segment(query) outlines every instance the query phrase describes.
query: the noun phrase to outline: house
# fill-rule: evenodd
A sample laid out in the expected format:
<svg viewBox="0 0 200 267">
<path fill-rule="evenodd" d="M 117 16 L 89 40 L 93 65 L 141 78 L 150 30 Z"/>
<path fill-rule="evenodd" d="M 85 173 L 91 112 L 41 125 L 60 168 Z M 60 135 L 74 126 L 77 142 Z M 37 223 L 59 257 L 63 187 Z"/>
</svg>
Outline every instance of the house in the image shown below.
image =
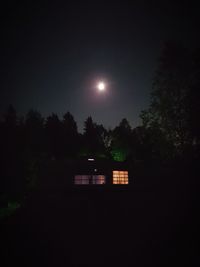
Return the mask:
<svg viewBox="0 0 200 267">
<path fill-rule="evenodd" d="M 84 191 L 85 189 L 94 188 L 94 186 L 97 190 L 106 189 L 117 189 L 123 190 L 132 189 L 133 181 L 133 177 L 135 177 L 135 166 L 129 164 L 125 162 L 118 162 L 107 159 L 85 158 L 80 158 L 78 159 L 50 160 L 44 164 L 41 168 L 40 172 L 40 188 L 48 192 L 60 192 L 68 190 L 74 192 L 78 192 L 77 188 Z"/>
<path fill-rule="evenodd" d="M 73 179 L 73 184 L 78 186 L 79 185 L 100 185 L 104 186 L 111 185 L 127 185 L 131 183 L 130 174 L 131 174 L 129 168 L 127 164 L 123 162 L 117 162 L 109 160 L 101 159 L 97 159 L 90 157 L 92 158 L 89 158 L 79 159 L 75 168 L 75 171 Z"/>
</svg>

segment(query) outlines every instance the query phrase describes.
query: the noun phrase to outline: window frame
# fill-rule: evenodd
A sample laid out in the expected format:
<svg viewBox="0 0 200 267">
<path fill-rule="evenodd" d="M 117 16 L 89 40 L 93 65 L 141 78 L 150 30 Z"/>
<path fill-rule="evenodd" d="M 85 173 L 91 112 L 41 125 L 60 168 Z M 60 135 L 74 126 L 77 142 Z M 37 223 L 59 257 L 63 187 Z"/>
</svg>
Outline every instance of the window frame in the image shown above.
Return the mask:
<svg viewBox="0 0 200 267">
<path fill-rule="evenodd" d="M 128 171 L 122 170 L 113 170 L 112 173 L 112 184 L 125 185 L 129 184 L 129 180 Z"/>
<path fill-rule="evenodd" d="M 75 175 L 74 178 L 74 185 L 102 185 L 106 184 L 106 176 L 102 174 L 94 174 L 90 175 Z"/>
</svg>

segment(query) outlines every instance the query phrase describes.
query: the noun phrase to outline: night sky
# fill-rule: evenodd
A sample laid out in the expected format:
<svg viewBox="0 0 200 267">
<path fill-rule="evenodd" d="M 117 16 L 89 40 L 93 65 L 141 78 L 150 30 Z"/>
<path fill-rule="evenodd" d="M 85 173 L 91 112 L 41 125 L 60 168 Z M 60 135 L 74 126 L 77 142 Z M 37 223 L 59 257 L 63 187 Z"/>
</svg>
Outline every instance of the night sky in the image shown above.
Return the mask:
<svg viewBox="0 0 200 267">
<path fill-rule="evenodd" d="M 157 64 L 158 58 L 163 42 L 169 40 L 176 40 L 181 41 L 185 44 L 194 46 L 198 45 L 199 31 L 199 8 L 191 1 L 135 1 L 109 4 L 105 1 L 95 1 L 91 2 L 83 1 L 79 4 L 68 1 L 62 4 L 55 0 L 54 6 L 46 1 L 38 4 L 34 1 L 29 1 L 19 4 L 19 1 L 8 1 L 7 6 L 1 8 L 1 44 L 0 111 L 4 113 L 9 103 L 13 104 L 19 114 L 24 114 L 31 108 L 36 109 L 46 116 L 54 112 L 61 116 L 68 111 L 72 113 L 78 124 L 79 131 L 82 130 L 84 121 L 90 114 L 96 123 L 101 123 L 106 127 L 115 127 L 125 116 L 134 128 L 140 123 L 139 117 L 140 111 L 148 106 L 152 80 Z M 107 86 L 105 93 L 97 92 L 96 85 L 99 80 L 104 80 Z"/>
</svg>

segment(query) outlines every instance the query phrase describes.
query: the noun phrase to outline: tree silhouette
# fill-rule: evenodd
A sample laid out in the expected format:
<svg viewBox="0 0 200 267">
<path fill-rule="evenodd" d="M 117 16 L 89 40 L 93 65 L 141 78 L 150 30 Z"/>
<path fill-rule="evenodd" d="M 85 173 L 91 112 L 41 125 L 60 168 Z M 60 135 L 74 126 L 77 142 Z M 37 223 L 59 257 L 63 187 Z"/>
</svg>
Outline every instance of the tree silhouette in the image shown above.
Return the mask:
<svg viewBox="0 0 200 267">
<path fill-rule="evenodd" d="M 2 148 L 4 152 L 10 154 L 10 153 L 12 150 L 14 154 L 16 150 L 16 145 L 17 139 L 16 141 L 17 135 L 17 116 L 16 111 L 12 105 L 9 105 L 9 106 L 5 114 L 1 125 L 2 125 L 1 133 L 2 137 L 1 138 L 2 144 Z"/>
<path fill-rule="evenodd" d="M 173 147 L 173 152 L 171 149 L 171 155 L 182 155 L 187 148 L 192 145 L 194 138 L 194 134 L 192 133 L 192 129 L 194 130 L 197 124 L 196 118 L 199 104 L 195 103 L 197 88 L 199 88 L 197 75 L 196 74 L 198 67 L 194 67 L 194 60 L 190 51 L 178 43 L 168 42 L 165 45 L 162 51 L 157 72 L 154 79 L 151 97 L 151 101 L 149 109 L 141 113 L 141 117 L 145 128 L 150 128 L 156 132 L 156 129 L 160 131 L 160 135 L 163 135 L 163 140 L 166 140 L 171 148 Z"/>
<path fill-rule="evenodd" d="M 25 121 L 25 131 L 26 143 L 26 147 L 29 153 L 34 154 L 32 155 L 37 155 L 41 154 L 44 150 L 44 128 L 43 126 L 44 120 L 39 112 L 35 110 L 31 110 L 27 113 Z"/>
<path fill-rule="evenodd" d="M 77 155 L 79 147 L 79 137 L 77 129 L 77 125 L 72 114 L 70 112 L 66 112 L 68 113 L 64 114 L 62 123 L 63 131 L 63 144 L 64 152 L 63 150 L 64 155 L 66 155 L 70 157 L 73 156 L 73 157 Z"/>
<path fill-rule="evenodd" d="M 128 121 L 124 117 L 120 123 L 112 132 L 111 150 L 111 154 L 114 160 L 121 161 L 123 161 L 127 159 L 131 151 L 131 140 L 132 130 L 130 125 Z"/>
<path fill-rule="evenodd" d="M 96 128 L 98 137 L 99 149 L 99 156 L 102 157 L 109 157 L 109 132 L 105 129 L 103 125 L 101 123 L 100 125 L 96 124 Z"/>
<path fill-rule="evenodd" d="M 84 152 L 88 155 L 96 155 L 97 149 L 98 151 L 97 145 L 98 147 L 98 136 L 95 123 L 93 122 L 92 117 L 88 117 L 84 123 L 84 127 L 83 142 L 84 143 L 83 146 L 84 146 L 83 150 L 85 150 Z"/>
<path fill-rule="evenodd" d="M 63 147 L 62 138 L 62 126 L 61 122 L 58 117 L 55 113 L 52 113 L 52 115 L 48 117 L 47 118 L 45 124 L 45 138 L 46 150 L 49 156 L 57 157 L 61 156 L 62 152 L 62 145 Z"/>
<path fill-rule="evenodd" d="M 93 122 L 92 117 L 88 117 L 84 123 L 83 146 L 82 144 L 82 148 L 83 152 L 85 155 L 91 155 L 99 157 L 105 157 L 107 153 L 106 152 L 106 140 L 107 132 L 103 125 L 99 125 Z"/>
<path fill-rule="evenodd" d="M 23 123 L 19 121 L 16 111 L 12 105 L 10 105 L 7 110 L 1 123 L 0 139 L 1 155 L 2 153 L 1 161 L 0 186 L 0 193 L 4 192 L 11 197 L 17 196 L 16 195 L 21 193 L 24 189 L 26 181 L 25 180 L 24 173 L 25 167 L 22 160 L 24 144 L 23 133 Z"/>
</svg>

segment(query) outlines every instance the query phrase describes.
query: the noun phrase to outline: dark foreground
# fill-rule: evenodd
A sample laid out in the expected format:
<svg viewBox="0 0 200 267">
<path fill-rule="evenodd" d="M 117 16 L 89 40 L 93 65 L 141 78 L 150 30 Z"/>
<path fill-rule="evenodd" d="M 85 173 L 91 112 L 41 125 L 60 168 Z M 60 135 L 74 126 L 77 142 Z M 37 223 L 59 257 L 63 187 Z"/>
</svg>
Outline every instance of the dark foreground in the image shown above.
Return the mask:
<svg viewBox="0 0 200 267">
<path fill-rule="evenodd" d="M 195 171 L 188 168 L 182 172 L 176 171 L 165 172 L 156 177 L 149 175 L 150 180 L 136 183 L 134 187 L 128 190 L 117 188 L 104 190 L 100 187 L 85 188 L 85 190 L 68 190 L 64 188 L 49 188 L 39 190 L 31 195 L 23 207 L 13 216 L 2 221 L 1 228 L 1 266 L 76 266 L 84 264 L 107 266 L 125 265 L 140 266 L 169 266 L 173 265 L 180 266 L 196 266 L 200 264 L 198 247 L 199 237 L 199 224 L 198 215 L 199 211 L 198 196 L 199 191 L 198 182 Z"/>
</svg>

